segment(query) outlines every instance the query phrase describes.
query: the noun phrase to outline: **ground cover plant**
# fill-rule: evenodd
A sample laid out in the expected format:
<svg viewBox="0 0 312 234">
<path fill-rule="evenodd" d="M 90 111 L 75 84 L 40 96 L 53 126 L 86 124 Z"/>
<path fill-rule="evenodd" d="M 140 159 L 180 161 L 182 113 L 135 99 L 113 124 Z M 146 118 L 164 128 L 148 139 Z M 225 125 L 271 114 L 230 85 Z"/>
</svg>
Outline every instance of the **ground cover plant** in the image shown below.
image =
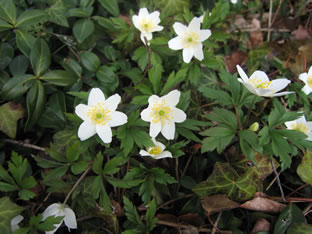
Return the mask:
<svg viewBox="0 0 312 234">
<path fill-rule="evenodd" d="M 176 233 L 312 233 L 312 218 L 310 212 L 312 208 L 312 130 L 311 97 L 312 86 L 311 1 L 273 0 L 260 1 L 238 0 L 161 0 L 157 1 L 93 0 L 0 0 L 0 233 Z"/>
</svg>

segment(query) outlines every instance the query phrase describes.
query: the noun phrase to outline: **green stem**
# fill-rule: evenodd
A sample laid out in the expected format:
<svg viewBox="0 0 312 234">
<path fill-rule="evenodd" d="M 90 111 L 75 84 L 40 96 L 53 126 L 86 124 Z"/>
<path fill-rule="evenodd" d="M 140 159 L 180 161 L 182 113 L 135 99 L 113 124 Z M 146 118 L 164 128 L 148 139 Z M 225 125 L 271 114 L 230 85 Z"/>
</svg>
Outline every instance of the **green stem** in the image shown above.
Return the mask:
<svg viewBox="0 0 312 234">
<path fill-rule="evenodd" d="M 254 96 L 254 97 L 249 108 L 247 115 L 246 121 L 244 127 L 246 127 L 248 123 L 250 116 L 252 108 L 252 106 L 253 106 L 255 101 L 257 97 L 258 96 Z"/>
<path fill-rule="evenodd" d="M 238 123 L 240 131 L 241 130 L 243 129 L 243 128 L 239 115 L 238 109 L 236 105 L 234 105 L 235 113 Z"/>
</svg>

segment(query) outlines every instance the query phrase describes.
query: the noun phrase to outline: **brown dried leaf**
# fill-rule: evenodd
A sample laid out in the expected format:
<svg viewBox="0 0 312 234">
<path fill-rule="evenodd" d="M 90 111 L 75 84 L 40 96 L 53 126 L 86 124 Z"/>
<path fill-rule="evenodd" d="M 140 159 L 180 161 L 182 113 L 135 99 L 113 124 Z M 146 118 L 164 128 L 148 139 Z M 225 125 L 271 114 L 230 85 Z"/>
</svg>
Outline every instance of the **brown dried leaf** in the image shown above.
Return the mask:
<svg viewBox="0 0 312 234">
<path fill-rule="evenodd" d="M 206 212 L 210 215 L 213 213 L 234 209 L 240 206 L 240 204 L 231 200 L 224 194 L 218 194 L 216 195 L 215 195 L 207 197 L 203 197 L 201 198 L 201 202 L 202 206 Z"/>
<path fill-rule="evenodd" d="M 227 68 L 228 72 L 232 73 L 232 74 L 236 72 L 236 65 L 239 64 L 244 64 L 246 63 L 248 58 L 248 54 L 245 53 L 239 50 L 238 51 L 234 51 L 231 55 L 225 57 L 225 61 Z"/>
<path fill-rule="evenodd" d="M 255 32 L 250 32 L 250 37 L 251 43 L 253 48 L 256 48 L 262 45 L 263 43 L 263 35 L 261 31 L 253 31 Z"/>
<path fill-rule="evenodd" d="M 251 232 L 253 234 L 255 234 L 259 232 L 269 232 L 270 230 L 270 224 L 266 219 L 262 218 L 256 221 L 256 223 Z"/>
<path fill-rule="evenodd" d="M 182 215 L 178 217 L 180 221 L 182 221 L 184 223 L 190 224 L 194 226 L 200 226 L 204 224 L 205 223 L 203 219 L 199 214 L 195 213 L 189 213 Z"/>
<path fill-rule="evenodd" d="M 285 204 L 282 204 L 275 201 L 271 200 L 267 198 L 259 197 L 257 197 L 253 199 L 244 203 L 245 204 L 240 205 L 241 208 L 243 208 L 251 210 L 265 212 L 274 213 L 278 213 L 282 211 L 286 206 Z"/>
<path fill-rule="evenodd" d="M 296 40 L 306 40 L 311 38 L 310 34 L 309 33 L 306 28 L 305 28 L 301 25 L 299 25 L 298 29 L 294 30 L 291 34 L 293 35 Z"/>
</svg>

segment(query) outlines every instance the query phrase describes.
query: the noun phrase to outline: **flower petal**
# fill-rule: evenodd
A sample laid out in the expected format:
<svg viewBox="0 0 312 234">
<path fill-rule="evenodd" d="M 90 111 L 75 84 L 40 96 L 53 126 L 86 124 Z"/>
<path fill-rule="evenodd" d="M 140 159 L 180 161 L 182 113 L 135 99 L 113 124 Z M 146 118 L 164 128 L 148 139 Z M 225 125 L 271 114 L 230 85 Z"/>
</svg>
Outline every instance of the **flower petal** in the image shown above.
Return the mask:
<svg viewBox="0 0 312 234">
<path fill-rule="evenodd" d="M 105 98 L 103 92 L 98 88 L 92 88 L 89 94 L 88 101 L 88 106 L 95 105 L 99 102 L 101 103 L 105 101 Z"/>
<path fill-rule="evenodd" d="M 175 135 L 175 123 L 172 121 L 165 121 L 165 122 L 162 127 L 161 130 L 162 135 L 168 140 L 173 140 Z"/>
<path fill-rule="evenodd" d="M 151 156 L 148 152 L 144 150 L 140 150 L 139 154 L 142 156 Z"/>
<path fill-rule="evenodd" d="M 160 142 L 157 142 L 156 140 L 155 145 L 156 146 L 160 147 L 161 151 L 162 153 L 165 148 L 166 148 L 165 145 Z"/>
<path fill-rule="evenodd" d="M 117 107 L 121 100 L 121 98 L 119 94 L 115 94 L 111 96 L 105 101 L 105 107 L 112 111 L 114 111 L 118 108 Z"/>
<path fill-rule="evenodd" d="M 179 37 L 176 37 L 168 41 L 168 45 L 170 49 L 174 50 L 178 50 L 183 49 L 183 42 L 182 38 L 178 36 Z"/>
<path fill-rule="evenodd" d="M 194 48 L 194 57 L 201 61 L 203 60 L 204 56 L 203 51 L 203 47 L 202 43 L 198 43 Z"/>
<path fill-rule="evenodd" d="M 173 25 L 174 30 L 177 35 L 179 36 L 183 36 L 188 30 L 188 28 L 184 25 L 178 22 L 175 22 Z"/>
<path fill-rule="evenodd" d="M 305 84 L 307 81 L 308 77 L 308 73 L 302 73 L 299 75 L 299 79 L 303 81 Z"/>
<path fill-rule="evenodd" d="M 82 142 L 83 141 L 86 140 L 96 134 L 96 132 L 95 125 L 94 125 L 88 121 L 84 121 L 80 126 L 78 130 L 78 136 Z"/>
<path fill-rule="evenodd" d="M 295 124 L 296 124 L 296 120 L 292 120 L 294 121 L 288 121 L 283 123 L 286 125 L 287 129 L 292 129 L 292 125 Z"/>
<path fill-rule="evenodd" d="M 65 217 L 64 218 L 64 222 L 67 227 L 71 229 L 76 229 L 77 227 L 77 223 L 75 214 L 73 210 L 67 207 L 65 207 L 64 210 Z"/>
<path fill-rule="evenodd" d="M 128 119 L 126 114 L 123 113 L 118 111 L 114 111 L 111 115 L 111 120 L 109 121 L 109 125 L 112 127 L 119 126 L 124 124 L 127 123 L 127 119 Z"/>
<path fill-rule="evenodd" d="M 172 107 L 176 106 L 179 102 L 181 92 L 177 90 L 173 90 L 171 91 L 167 94 L 162 97 L 162 101 L 163 99 L 166 103 L 168 105 Z"/>
<path fill-rule="evenodd" d="M 135 15 L 133 15 L 132 20 L 133 23 L 136 28 L 140 30 L 139 21 L 139 16 Z"/>
<path fill-rule="evenodd" d="M 156 123 L 155 124 L 152 120 L 151 122 L 149 131 L 149 135 L 152 137 L 156 137 L 158 135 L 162 128 L 161 122 L 160 121 Z"/>
<path fill-rule="evenodd" d="M 185 112 L 179 109 L 174 107 L 172 111 L 173 121 L 179 123 L 183 122 L 185 121 L 187 116 L 186 116 Z"/>
<path fill-rule="evenodd" d="M 257 78 L 255 79 L 260 80 L 263 82 L 264 81 L 268 82 L 270 81 L 266 73 L 262 71 L 256 70 L 258 71 L 256 71 L 250 76 L 250 80 L 251 79 Z"/>
<path fill-rule="evenodd" d="M 172 158 L 172 156 L 171 152 L 167 151 L 163 151 L 161 154 L 153 156 L 154 159 L 171 158 Z"/>
<path fill-rule="evenodd" d="M 86 120 L 87 118 L 87 114 L 89 107 L 87 105 L 83 104 L 80 104 L 75 107 L 75 112 L 82 120 Z"/>
<path fill-rule="evenodd" d="M 148 8 L 142 8 L 139 10 L 139 14 L 138 14 L 140 18 L 148 17 L 149 13 L 147 9 Z"/>
<path fill-rule="evenodd" d="M 148 42 L 150 40 L 152 39 L 152 33 L 150 32 L 141 32 L 140 37 L 140 38 L 145 45 L 145 41 L 144 36 Z"/>
<path fill-rule="evenodd" d="M 190 47 L 188 48 L 184 48 L 183 51 L 182 56 L 183 54 L 183 60 L 185 63 L 189 63 L 191 60 L 194 54 L 194 48 Z"/>
<path fill-rule="evenodd" d="M 188 29 L 192 32 L 200 34 L 200 27 L 201 23 L 199 18 L 195 17 L 194 17 L 189 24 Z"/>
<path fill-rule="evenodd" d="M 275 96 L 273 97 L 288 95 L 289 94 L 296 93 L 291 91 L 288 91 L 284 92 L 276 93 L 272 95 L 269 96 Z"/>
<path fill-rule="evenodd" d="M 140 113 L 142 120 L 147 122 L 151 122 L 151 118 L 150 113 L 151 113 L 151 109 L 149 107 L 145 109 Z"/>
<path fill-rule="evenodd" d="M 153 32 L 158 31 L 162 31 L 164 27 L 162 26 L 157 25 L 153 30 Z"/>
<path fill-rule="evenodd" d="M 149 15 L 149 19 L 153 21 L 153 23 L 157 25 L 158 24 L 160 23 L 160 17 L 159 19 L 160 13 L 159 11 L 155 11 L 153 12 Z"/>
<path fill-rule="evenodd" d="M 43 218 L 41 219 L 44 220 L 48 217 L 51 216 L 62 216 L 64 215 L 60 213 L 61 208 L 61 204 L 57 203 L 52 203 L 54 204 L 49 205 L 44 211 L 42 214 Z"/>
<path fill-rule="evenodd" d="M 309 68 L 308 75 L 312 75 L 312 66 Z"/>
<path fill-rule="evenodd" d="M 275 79 L 277 80 L 272 80 L 272 88 L 276 91 L 274 92 L 278 92 L 286 87 L 287 87 L 287 86 L 291 81 L 287 79 Z"/>
<path fill-rule="evenodd" d="M 202 42 L 208 39 L 211 35 L 211 30 L 207 29 L 203 30 L 200 30 L 199 37 L 199 41 Z"/>
<path fill-rule="evenodd" d="M 112 139 L 112 134 L 111 127 L 107 124 L 103 125 L 96 125 L 96 132 L 101 139 L 104 143 L 111 143 Z"/>
<path fill-rule="evenodd" d="M 242 68 L 238 65 L 236 65 L 237 70 L 244 83 L 248 83 L 249 78 L 248 77 L 247 75 Z"/>
<path fill-rule="evenodd" d="M 312 91 L 312 89 L 307 85 L 305 85 L 301 90 L 307 95 L 309 95 Z"/>
</svg>

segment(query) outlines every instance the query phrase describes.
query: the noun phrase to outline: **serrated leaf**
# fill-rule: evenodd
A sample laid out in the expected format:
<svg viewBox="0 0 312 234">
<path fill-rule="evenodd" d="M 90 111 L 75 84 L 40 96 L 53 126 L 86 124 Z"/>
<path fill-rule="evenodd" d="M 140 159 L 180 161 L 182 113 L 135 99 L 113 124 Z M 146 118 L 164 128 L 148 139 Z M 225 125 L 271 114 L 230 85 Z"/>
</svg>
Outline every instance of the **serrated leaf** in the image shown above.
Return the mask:
<svg viewBox="0 0 312 234">
<path fill-rule="evenodd" d="M 103 174 L 111 175 L 116 173 L 121 169 L 117 167 L 120 166 L 126 163 L 129 160 L 125 157 L 119 156 L 117 156 L 108 161 L 106 163 L 103 170 Z"/>
<path fill-rule="evenodd" d="M 132 224 L 138 224 L 136 225 L 142 226 L 144 225 L 135 207 L 129 199 L 125 196 L 123 196 L 123 201 L 124 205 L 125 213 L 130 222 L 134 223 Z"/>
<path fill-rule="evenodd" d="M 157 94 L 159 90 L 160 86 L 160 80 L 161 82 L 163 68 L 162 65 L 158 64 L 154 64 L 150 70 L 148 72 L 149 81 L 152 83 L 153 89 L 155 94 Z"/>
<path fill-rule="evenodd" d="M 0 198 L 0 233 L 11 233 L 11 224 L 10 226 L 11 219 L 20 214 L 23 210 L 23 208 L 19 206 L 14 203 L 12 203 L 9 197 L 4 197 Z"/>
<path fill-rule="evenodd" d="M 24 110 L 22 106 L 18 104 L 12 103 L 14 102 L 10 102 L 4 104 L 0 106 L 0 131 L 4 132 L 6 134 L 11 138 L 15 138 L 16 135 L 17 125 L 18 120 L 23 117 L 24 113 Z"/>
<path fill-rule="evenodd" d="M 30 58 L 33 69 L 37 77 L 39 77 L 50 67 L 51 61 L 51 56 L 50 49 L 47 43 L 44 39 L 39 38 L 36 41 L 33 45 L 30 52 Z"/>
<path fill-rule="evenodd" d="M 160 93 L 160 95 L 164 95 L 165 94 L 172 88 L 178 84 L 183 81 L 187 78 L 187 73 L 188 69 L 186 66 L 185 68 L 181 68 L 176 74 L 173 72 L 170 74 L 168 78 L 166 83 L 165 83 L 163 88 Z"/>
<path fill-rule="evenodd" d="M 210 88 L 203 86 L 199 88 L 199 91 L 206 97 L 210 99 L 212 99 L 217 103 L 218 103 L 222 105 L 231 105 L 233 102 L 229 94 L 226 92 L 222 90 L 219 90 Z"/>
</svg>

